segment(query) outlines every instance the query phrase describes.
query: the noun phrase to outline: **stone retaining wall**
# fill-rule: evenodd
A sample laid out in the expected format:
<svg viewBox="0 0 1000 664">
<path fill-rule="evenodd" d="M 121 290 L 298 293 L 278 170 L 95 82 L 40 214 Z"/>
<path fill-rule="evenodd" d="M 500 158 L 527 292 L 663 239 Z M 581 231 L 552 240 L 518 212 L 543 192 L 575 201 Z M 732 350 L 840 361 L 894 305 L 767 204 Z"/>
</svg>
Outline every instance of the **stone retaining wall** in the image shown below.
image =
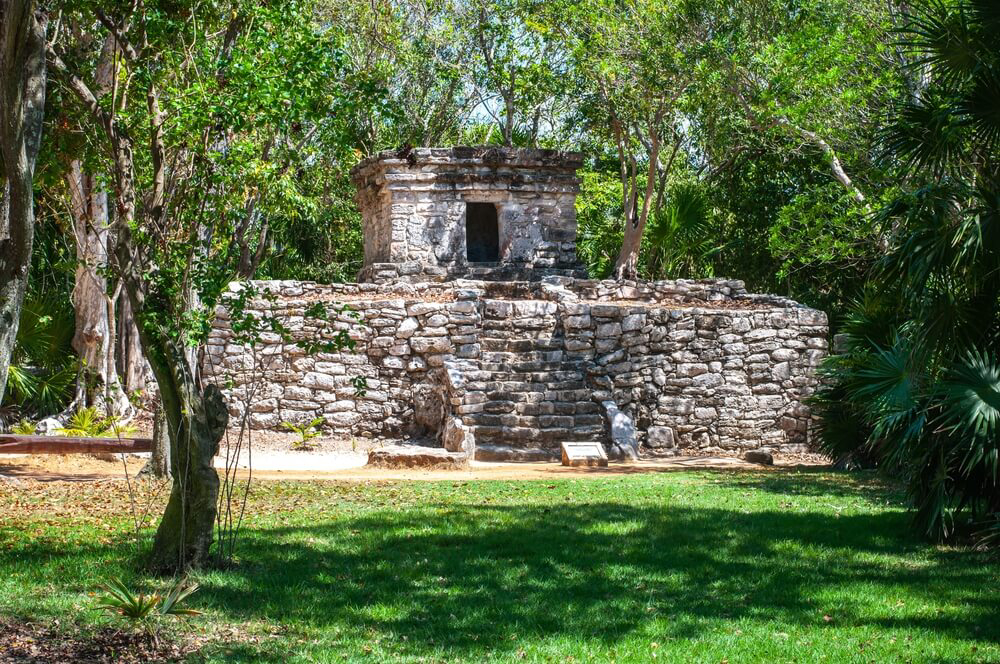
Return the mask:
<svg viewBox="0 0 1000 664">
<path fill-rule="evenodd" d="M 279 296 L 274 302 L 258 301 L 259 312 L 278 316 L 298 340 L 345 331 L 358 343 L 353 352 L 306 355 L 299 345 L 268 334 L 253 353 L 232 343 L 226 314 L 220 311 L 206 354 L 205 373 L 227 387 L 235 416 L 248 404 L 253 428 L 278 429 L 283 421 L 301 422 L 322 416 L 328 429 L 346 435 L 393 437 L 436 433 L 448 417 L 458 416 L 474 431 L 479 445 L 553 449 L 566 440 L 609 440 L 599 403 L 611 399 L 634 420 L 640 439 L 648 446 L 743 450 L 764 446 L 798 448 L 809 443 L 810 413 L 803 401 L 817 386 L 816 368 L 827 351 L 826 315 L 782 298 L 748 295 L 740 281 L 710 280 L 643 283 L 552 278 L 539 283 L 457 281 L 440 284 L 344 284 L 328 286 L 295 282 L 257 282 Z M 305 311 L 317 301 L 349 306 L 352 311 L 336 313 L 329 322 L 307 319 Z M 364 376 L 367 390 L 358 394 L 351 378 Z"/>
</svg>

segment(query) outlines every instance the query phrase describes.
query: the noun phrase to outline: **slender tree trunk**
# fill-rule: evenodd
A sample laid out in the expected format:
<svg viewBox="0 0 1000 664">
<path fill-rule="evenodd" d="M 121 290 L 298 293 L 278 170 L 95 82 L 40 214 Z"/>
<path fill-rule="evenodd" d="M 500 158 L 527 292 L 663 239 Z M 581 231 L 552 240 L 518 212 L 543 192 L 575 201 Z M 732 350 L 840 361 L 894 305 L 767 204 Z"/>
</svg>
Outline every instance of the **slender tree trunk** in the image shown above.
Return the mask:
<svg viewBox="0 0 1000 664">
<path fill-rule="evenodd" d="M 514 75 L 512 71 L 511 76 L 511 89 L 509 93 L 503 95 L 505 110 L 503 130 L 504 147 L 513 147 L 513 134 L 515 114 L 514 83 Z"/>
<path fill-rule="evenodd" d="M 33 176 L 43 128 L 46 76 L 45 44 L 46 18 L 41 12 L 36 15 L 34 3 L 29 0 L 0 0 L 0 154 L 5 182 L 0 203 L 0 259 L 0 403 L 2 401 L 28 279 L 34 230 L 33 197 Z"/>
<path fill-rule="evenodd" d="M 120 299 L 117 320 L 118 332 L 116 336 L 118 348 L 117 356 L 118 372 L 126 392 L 130 394 L 145 388 L 146 372 L 146 366 L 142 351 L 134 316 L 128 296 Z"/>
<path fill-rule="evenodd" d="M 833 176 L 856 201 L 867 208 L 866 197 L 849 176 L 843 166 L 836 152 L 829 143 L 816 133 L 801 127 L 792 124 L 783 118 L 778 121 L 781 125 L 791 128 L 803 138 L 821 151 L 827 159 Z"/>
<path fill-rule="evenodd" d="M 653 197 L 655 192 L 657 167 L 659 155 L 660 141 L 655 126 L 651 130 L 651 143 L 648 159 L 646 186 L 641 207 L 638 215 L 631 218 L 626 215 L 622 248 L 616 261 L 615 270 L 616 277 L 620 279 L 635 279 L 638 274 L 638 263 L 643 233 L 649 214 Z M 630 206 L 626 204 L 626 210 L 632 210 L 634 216 L 635 202 Z"/>
</svg>

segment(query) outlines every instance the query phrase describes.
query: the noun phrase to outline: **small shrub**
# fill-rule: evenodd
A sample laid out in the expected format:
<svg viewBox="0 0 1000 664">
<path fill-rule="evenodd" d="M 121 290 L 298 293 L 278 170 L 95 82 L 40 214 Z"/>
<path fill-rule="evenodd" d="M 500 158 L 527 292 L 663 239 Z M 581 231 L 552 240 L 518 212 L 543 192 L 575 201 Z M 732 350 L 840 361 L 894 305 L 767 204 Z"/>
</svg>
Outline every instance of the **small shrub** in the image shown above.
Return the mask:
<svg viewBox="0 0 1000 664">
<path fill-rule="evenodd" d="M 57 429 L 56 433 L 63 436 L 90 437 L 115 437 L 119 435 L 130 435 L 136 431 L 134 426 L 122 424 L 119 418 L 115 416 L 109 416 L 105 417 L 99 414 L 95 406 L 78 410 L 70 419 L 65 427 Z"/>
<path fill-rule="evenodd" d="M 181 580 L 176 583 L 164 598 L 155 593 L 148 595 L 133 592 L 120 579 L 111 579 L 103 585 L 107 593 L 96 608 L 118 614 L 134 624 L 148 625 L 158 617 L 167 615 L 180 616 L 201 615 L 199 611 L 183 607 L 183 602 L 198 590 L 198 585 Z"/>
<path fill-rule="evenodd" d="M 36 432 L 36 424 L 27 418 L 26 418 L 19 421 L 11 427 L 11 433 L 22 435 L 30 435 Z"/>
<path fill-rule="evenodd" d="M 288 422 L 282 422 L 282 426 L 288 430 L 298 434 L 300 438 L 292 444 L 292 449 L 297 450 L 305 450 L 312 449 L 311 440 L 321 435 L 317 427 L 324 422 L 324 418 L 316 418 L 304 425 L 298 425 Z"/>
</svg>

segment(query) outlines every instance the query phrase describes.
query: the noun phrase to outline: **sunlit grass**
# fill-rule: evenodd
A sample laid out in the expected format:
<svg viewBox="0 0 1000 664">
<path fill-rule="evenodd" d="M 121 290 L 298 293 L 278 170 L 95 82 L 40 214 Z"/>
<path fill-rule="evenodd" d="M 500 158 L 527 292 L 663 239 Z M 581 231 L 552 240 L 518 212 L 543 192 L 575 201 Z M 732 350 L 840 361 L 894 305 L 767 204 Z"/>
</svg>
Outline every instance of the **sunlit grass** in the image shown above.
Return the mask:
<svg viewBox="0 0 1000 664">
<path fill-rule="evenodd" d="M 500 481 L 368 484 L 324 483 L 263 483 L 256 486 L 236 567 L 197 574 L 202 589 L 189 603 L 206 613 L 187 628 L 215 639 L 199 656 L 214 661 L 724 661 L 896 661 L 1000 661 L 1000 569 L 980 553 L 931 545 L 912 536 L 899 494 L 863 476 L 798 472 L 756 474 L 703 472 L 517 482 Z M 0 498 L 0 613 L 31 619 L 55 618 L 81 630 L 112 619 L 92 610 L 91 592 L 110 574 L 136 584 L 162 583 L 136 572 L 120 487 L 89 484 L 8 490 Z"/>
</svg>

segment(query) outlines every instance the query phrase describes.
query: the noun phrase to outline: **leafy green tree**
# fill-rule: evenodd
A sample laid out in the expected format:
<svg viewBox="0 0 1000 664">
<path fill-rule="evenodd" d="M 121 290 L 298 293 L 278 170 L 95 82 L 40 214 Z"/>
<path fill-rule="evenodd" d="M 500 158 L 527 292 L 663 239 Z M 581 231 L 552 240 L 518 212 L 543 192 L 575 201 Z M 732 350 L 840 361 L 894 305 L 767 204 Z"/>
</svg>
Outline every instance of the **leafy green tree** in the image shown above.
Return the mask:
<svg viewBox="0 0 1000 664">
<path fill-rule="evenodd" d="M 578 172 L 581 182 L 581 188 L 576 204 L 578 228 L 577 250 L 580 260 L 587 268 L 590 275 L 596 278 L 606 278 L 612 273 L 615 260 L 620 252 L 622 237 L 621 217 L 622 213 L 621 184 L 615 173 L 603 170 L 585 170 Z"/>
<path fill-rule="evenodd" d="M 705 27 L 702 38 L 680 44 L 698 73 L 685 100 L 685 113 L 692 117 L 693 166 L 711 189 L 710 197 L 731 222 L 720 228 L 726 244 L 716 257 L 717 272 L 741 277 L 755 290 L 780 292 L 831 311 L 837 324 L 843 300 L 857 295 L 869 268 L 886 250 L 886 240 L 870 214 L 893 193 L 892 168 L 876 163 L 878 121 L 894 101 L 907 94 L 891 32 L 894 18 L 890 4 L 879 1 L 816 0 L 789 3 L 766 0 L 730 3 L 707 0 L 688 3 Z"/>
<path fill-rule="evenodd" d="M 463 10 L 463 29 L 474 46 L 476 56 L 472 61 L 472 82 L 479 110 L 489 116 L 500 130 L 502 145 L 510 147 L 516 144 L 537 147 L 543 131 L 556 127 L 560 120 L 556 101 L 562 97 L 566 58 L 555 42 L 544 37 L 544 33 L 531 25 L 531 3 L 524 0 L 474 0 Z"/>
<path fill-rule="evenodd" d="M 349 120 L 353 135 L 345 145 L 355 150 L 353 162 L 344 162 L 345 171 L 363 156 L 388 148 L 397 148 L 406 144 L 417 146 L 436 146 L 455 141 L 476 104 L 471 83 L 471 65 L 475 48 L 462 24 L 461 4 L 455 0 L 428 2 L 423 0 L 333 0 L 319 3 L 318 20 L 343 32 L 341 49 L 345 74 L 352 88 L 359 92 L 356 98 L 345 100 L 343 113 Z"/>
<path fill-rule="evenodd" d="M 561 45 L 574 69 L 580 114 L 589 130 L 611 143 L 617 156 L 623 210 L 621 247 L 613 269 L 617 277 L 636 278 L 639 267 L 639 254 L 645 227 L 656 203 L 658 190 L 673 167 L 683 142 L 682 119 L 678 111 L 679 101 L 691 82 L 691 71 L 676 44 L 694 28 L 676 5 L 658 0 L 622 3 L 605 0 L 588 0 L 584 2 L 554 2 L 544 4 L 536 20 L 540 28 Z"/>
<path fill-rule="evenodd" d="M 289 0 L 265 5 L 238 1 L 215 4 L 144 3 L 106 13 L 102 6 L 72 4 L 63 11 L 78 16 L 77 25 L 100 25 L 102 34 L 114 36 L 122 55 L 109 96 L 99 99 L 85 79 L 66 64 L 55 41 L 49 44 L 49 61 L 65 86 L 76 96 L 99 134 L 115 195 L 113 271 L 123 284 L 137 320 L 142 348 L 155 376 L 169 434 L 173 482 L 169 500 L 154 541 L 154 565 L 175 570 L 202 563 L 210 553 L 220 481 L 212 463 L 229 416 L 220 391 L 213 385 L 204 386 L 198 377 L 197 346 L 205 341 L 222 294 L 232 277 L 252 271 L 266 249 L 266 211 L 295 200 L 294 157 L 312 137 L 340 118 L 338 104 L 352 96 L 344 87 L 338 60 L 338 32 L 318 29 L 310 4 Z"/>
<path fill-rule="evenodd" d="M 887 156 L 905 172 L 904 192 L 879 213 L 892 247 L 871 281 L 872 296 L 859 306 L 849 329 L 849 353 L 833 358 L 828 366 L 833 381 L 819 401 L 825 412 L 823 443 L 831 452 L 863 456 L 906 478 L 920 529 L 934 538 L 947 538 L 959 531 L 958 513 L 965 510 L 975 522 L 1000 526 L 1000 266 L 1000 7 L 987 0 L 926 0 L 914 6 L 902 32 L 901 45 L 927 73 L 927 86 L 901 103 L 884 135 Z"/>
</svg>

